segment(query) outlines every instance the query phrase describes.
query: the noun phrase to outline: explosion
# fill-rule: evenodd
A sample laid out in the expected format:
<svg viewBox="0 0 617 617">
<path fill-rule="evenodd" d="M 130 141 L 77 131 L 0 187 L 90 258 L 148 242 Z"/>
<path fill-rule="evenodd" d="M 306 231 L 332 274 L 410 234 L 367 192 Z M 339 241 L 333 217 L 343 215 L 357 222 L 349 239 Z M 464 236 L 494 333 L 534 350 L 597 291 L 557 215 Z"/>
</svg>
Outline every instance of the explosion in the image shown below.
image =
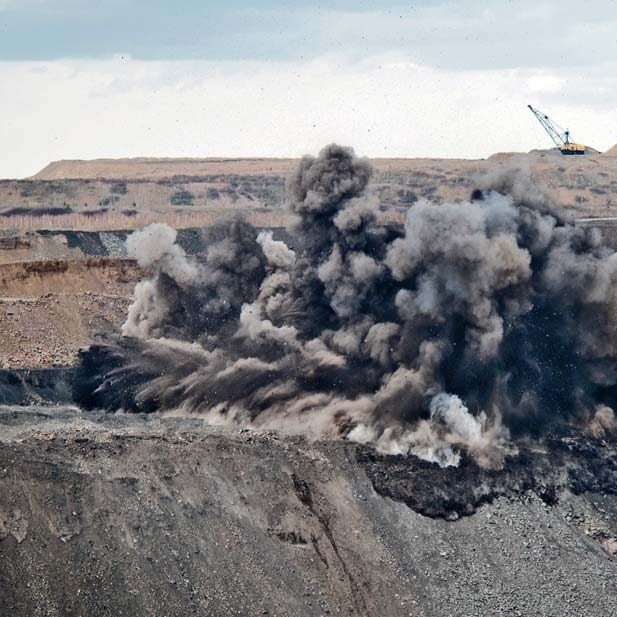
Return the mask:
<svg viewBox="0 0 617 617">
<path fill-rule="evenodd" d="M 557 423 L 578 423 L 602 438 L 614 432 L 617 373 L 617 255 L 604 245 L 597 230 L 578 227 L 519 172 L 503 168 L 482 180 L 468 203 L 444 204 L 417 203 L 409 209 L 404 226 L 378 222 L 379 204 L 367 192 L 372 167 L 348 148 L 330 144 L 317 157 L 305 156 L 287 183 L 287 206 L 296 216 L 287 244 L 237 218 L 205 230 L 206 251 L 190 257 L 175 243 L 176 231 L 156 223 L 128 238 L 128 251 L 151 276 L 137 285 L 122 336 L 107 337 L 83 352 L 75 398 L 85 406 L 133 412 L 200 413 L 212 423 L 230 423 L 303 434 L 313 437 L 341 437 L 372 444 L 388 453 L 412 454 L 444 466 L 457 464 L 463 451 L 485 467 L 500 467 L 518 436 L 540 436 Z"/>
</svg>

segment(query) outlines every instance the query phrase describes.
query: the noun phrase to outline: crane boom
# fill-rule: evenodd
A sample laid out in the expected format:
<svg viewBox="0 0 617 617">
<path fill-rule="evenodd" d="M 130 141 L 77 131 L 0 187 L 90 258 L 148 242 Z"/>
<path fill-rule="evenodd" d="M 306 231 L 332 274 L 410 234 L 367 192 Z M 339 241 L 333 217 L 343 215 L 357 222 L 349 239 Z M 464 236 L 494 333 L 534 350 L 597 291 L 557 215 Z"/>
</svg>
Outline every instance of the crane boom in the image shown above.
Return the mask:
<svg viewBox="0 0 617 617">
<path fill-rule="evenodd" d="M 574 143 L 570 141 L 570 135 L 569 131 L 563 129 L 557 125 L 545 114 L 534 108 L 530 105 L 527 106 L 540 123 L 562 154 L 567 155 L 580 155 L 585 154 L 585 146 L 583 145 Z"/>
</svg>

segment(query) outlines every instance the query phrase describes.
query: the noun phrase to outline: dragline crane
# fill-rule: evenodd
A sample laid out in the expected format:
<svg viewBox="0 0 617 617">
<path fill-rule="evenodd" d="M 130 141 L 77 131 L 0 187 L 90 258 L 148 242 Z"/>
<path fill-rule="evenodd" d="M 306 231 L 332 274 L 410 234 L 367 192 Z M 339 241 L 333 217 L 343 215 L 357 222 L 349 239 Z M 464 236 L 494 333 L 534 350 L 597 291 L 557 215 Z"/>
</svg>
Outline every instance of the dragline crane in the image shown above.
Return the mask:
<svg viewBox="0 0 617 617">
<path fill-rule="evenodd" d="M 564 130 L 556 124 L 545 114 L 534 108 L 530 104 L 528 107 L 548 134 L 554 143 L 563 155 L 585 155 L 585 146 L 580 144 L 574 143 L 570 141 L 570 134 L 569 130 Z"/>
</svg>

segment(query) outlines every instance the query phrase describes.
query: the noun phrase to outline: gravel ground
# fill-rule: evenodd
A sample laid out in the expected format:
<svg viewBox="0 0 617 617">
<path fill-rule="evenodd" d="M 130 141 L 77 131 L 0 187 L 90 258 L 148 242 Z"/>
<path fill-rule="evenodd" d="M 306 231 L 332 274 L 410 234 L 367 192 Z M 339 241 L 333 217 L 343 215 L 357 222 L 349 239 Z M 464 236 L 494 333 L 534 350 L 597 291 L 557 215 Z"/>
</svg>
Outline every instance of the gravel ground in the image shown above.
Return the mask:
<svg viewBox="0 0 617 617">
<path fill-rule="evenodd" d="M 0 298 L 0 368 L 41 368 L 57 366 L 70 366 L 76 363 L 78 349 L 91 343 L 96 333 L 103 331 L 118 331 L 125 318 L 131 299 L 129 295 L 85 291 L 70 293 L 51 293 L 35 298 Z"/>
</svg>

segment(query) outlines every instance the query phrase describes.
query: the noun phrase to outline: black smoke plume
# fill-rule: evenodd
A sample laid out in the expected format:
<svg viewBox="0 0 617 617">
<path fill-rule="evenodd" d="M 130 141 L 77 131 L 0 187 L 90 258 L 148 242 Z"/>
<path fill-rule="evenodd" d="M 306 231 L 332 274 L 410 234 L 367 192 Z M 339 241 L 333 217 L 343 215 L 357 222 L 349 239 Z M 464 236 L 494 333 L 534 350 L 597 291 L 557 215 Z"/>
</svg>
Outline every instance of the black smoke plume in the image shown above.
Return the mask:
<svg viewBox="0 0 617 617">
<path fill-rule="evenodd" d="M 584 423 L 595 435 L 608 436 L 614 429 L 614 407 L 617 400 L 617 256 L 603 244 L 597 230 L 577 227 L 523 175 L 504 168 L 483 179 L 469 202 L 437 205 L 419 202 L 409 209 L 404 226 L 378 223 L 378 204 L 367 193 L 372 167 L 350 149 L 331 144 L 315 157 L 305 156 L 287 183 L 287 206 L 298 218 L 291 231 L 294 249 L 238 219 L 207 229 L 205 252 L 189 258 L 175 242 L 175 230 L 155 224 L 129 237 L 128 250 L 152 276 L 138 284 L 122 337 L 107 337 L 83 353 L 77 396 L 84 406 L 140 412 L 201 413 L 212 422 L 227 422 L 370 442 L 386 452 L 412 453 L 444 465 L 457 463 L 461 448 L 473 454 L 482 465 L 501 465 L 514 436 L 537 435 L 559 422 Z"/>
</svg>

